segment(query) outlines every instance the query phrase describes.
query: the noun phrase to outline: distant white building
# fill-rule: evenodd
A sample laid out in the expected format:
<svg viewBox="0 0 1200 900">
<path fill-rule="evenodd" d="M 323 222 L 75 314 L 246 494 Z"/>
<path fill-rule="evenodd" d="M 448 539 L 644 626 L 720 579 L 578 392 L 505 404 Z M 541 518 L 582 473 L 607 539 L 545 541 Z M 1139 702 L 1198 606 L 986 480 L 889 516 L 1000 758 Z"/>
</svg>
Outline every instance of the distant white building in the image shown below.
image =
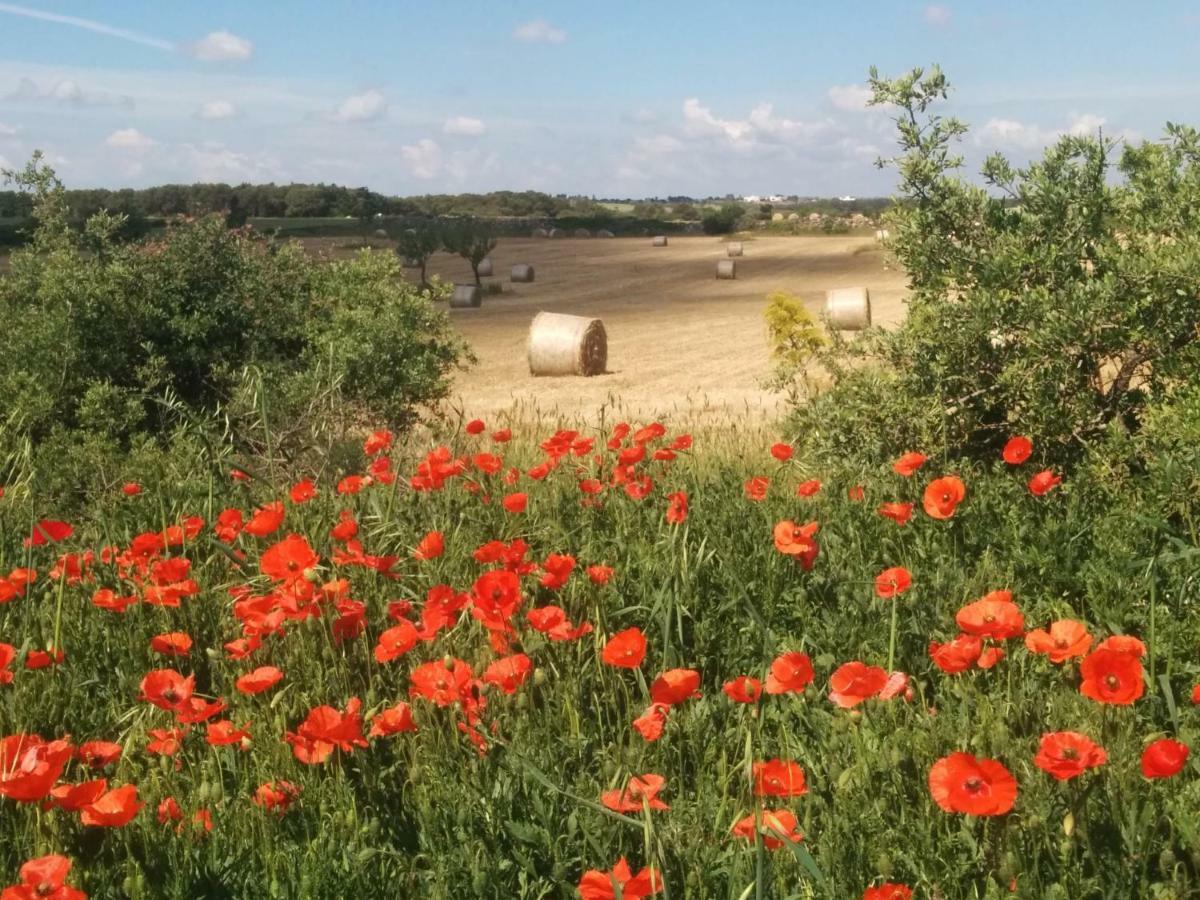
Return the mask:
<svg viewBox="0 0 1200 900">
<path fill-rule="evenodd" d="M 844 202 L 853 202 L 857 199 L 856 197 L 847 195 L 848 196 L 843 196 L 838 198 L 839 201 Z"/>
<path fill-rule="evenodd" d="M 742 197 L 742 200 L 747 203 L 757 203 L 761 202 L 761 198 L 756 195 L 747 195 Z"/>
</svg>

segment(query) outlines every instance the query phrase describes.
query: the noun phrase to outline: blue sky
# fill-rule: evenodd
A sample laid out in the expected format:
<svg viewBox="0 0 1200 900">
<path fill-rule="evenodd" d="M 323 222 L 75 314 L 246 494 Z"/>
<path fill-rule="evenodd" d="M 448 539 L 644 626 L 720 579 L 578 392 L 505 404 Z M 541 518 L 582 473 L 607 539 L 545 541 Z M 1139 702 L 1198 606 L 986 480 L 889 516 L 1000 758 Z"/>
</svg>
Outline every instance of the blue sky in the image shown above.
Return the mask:
<svg viewBox="0 0 1200 900">
<path fill-rule="evenodd" d="M 956 86 L 949 110 L 973 126 L 964 148 L 972 163 L 996 149 L 1022 162 L 1063 133 L 1097 130 L 1132 140 L 1157 137 L 1167 120 L 1200 124 L 1200 8 L 1184 2 L 909 2 L 805 3 L 798 0 L 617 2 L 382 2 L 378 0 L 231 2 L 0 0 L 0 166 L 19 164 L 35 147 L 45 150 L 69 186 L 141 186 L 172 181 L 331 181 L 400 194 L 521 189 L 614 196 L 741 194 L 888 194 L 894 177 L 872 165 L 894 145 L 886 110 L 863 108 L 865 75 L 873 63 L 886 75 L 938 61 Z"/>
</svg>

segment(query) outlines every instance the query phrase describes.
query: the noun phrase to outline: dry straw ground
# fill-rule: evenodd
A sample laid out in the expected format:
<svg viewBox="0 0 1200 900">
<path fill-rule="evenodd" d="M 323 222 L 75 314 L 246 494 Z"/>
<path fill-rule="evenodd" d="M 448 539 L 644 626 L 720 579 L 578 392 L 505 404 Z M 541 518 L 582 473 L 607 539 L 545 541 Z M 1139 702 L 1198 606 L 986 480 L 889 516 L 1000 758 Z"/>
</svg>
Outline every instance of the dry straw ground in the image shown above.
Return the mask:
<svg viewBox="0 0 1200 900">
<path fill-rule="evenodd" d="M 619 397 L 624 410 L 649 417 L 675 413 L 698 419 L 774 413 L 779 401 L 760 384 L 770 370 L 762 312 L 768 292 L 782 289 L 800 296 L 815 313 L 821 309 L 827 288 L 863 285 L 870 287 L 876 322 L 895 322 L 902 314 L 905 279 L 872 237 L 768 237 L 746 242 L 735 281 L 716 280 L 715 261 L 725 256 L 725 239 L 709 237 L 672 237 L 668 248 L 654 248 L 649 238 L 536 240 L 503 239 L 493 254 L 496 272 L 505 276 L 513 262 L 530 262 L 536 267 L 537 281 L 513 286 L 503 279 L 505 293 L 486 297 L 480 310 L 455 310 L 451 317 L 478 355 L 479 364 L 457 378 L 456 395 L 471 415 L 492 415 L 517 405 L 567 416 L 581 414 L 590 418 L 601 405 Z M 533 378 L 526 365 L 525 344 L 530 320 L 540 309 L 603 318 L 609 337 L 609 374 L 592 378 Z M 468 280 L 470 268 L 462 260 L 439 253 L 429 270 L 448 280 Z"/>
</svg>

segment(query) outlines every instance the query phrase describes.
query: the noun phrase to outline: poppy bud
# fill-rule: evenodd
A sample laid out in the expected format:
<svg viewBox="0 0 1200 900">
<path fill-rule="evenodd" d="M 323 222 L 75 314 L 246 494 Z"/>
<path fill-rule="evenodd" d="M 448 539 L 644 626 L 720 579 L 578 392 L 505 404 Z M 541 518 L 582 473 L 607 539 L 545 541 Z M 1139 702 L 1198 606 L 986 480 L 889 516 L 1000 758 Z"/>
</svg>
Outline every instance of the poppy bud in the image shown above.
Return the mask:
<svg viewBox="0 0 1200 900">
<path fill-rule="evenodd" d="M 893 862 L 890 856 L 886 853 L 880 853 L 874 861 L 874 866 L 877 873 L 886 879 L 893 874 Z"/>
<path fill-rule="evenodd" d="M 443 666 L 447 669 L 452 669 L 454 664 L 454 657 L 449 654 L 445 654 L 442 661 Z"/>
<path fill-rule="evenodd" d="M 1016 857 L 1012 852 L 1005 852 L 1000 861 L 999 872 L 1002 878 L 1007 881 L 1017 877 L 1020 870 L 1019 862 Z"/>
<path fill-rule="evenodd" d="M 303 571 L 303 578 L 310 583 L 314 584 L 318 583 L 320 577 L 318 571 L 313 567 L 309 567 Z"/>
<path fill-rule="evenodd" d="M 1174 870 L 1178 861 L 1173 851 L 1169 848 L 1164 848 L 1161 852 L 1158 858 L 1158 864 L 1161 875 L 1166 879 L 1172 879 L 1174 875 Z"/>
<path fill-rule="evenodd" d="M 856 709 L 849 712 L 849 719 L 853 722 L 857 722 L 861 720 L 862 716 L 862 712 Z"/>
<path fill-rule="evenodd" d="M 1073 832 L 1075 823 L 1074 817 L 1072 812 L 1068 811 L 1064 817 L 1063 822 L 1063 831 L 1066 836 L 1070 837 Z"/>
<path fill-rule="evenodd" d="M 213 660 L 217 660 L 221 658 L 221 653 L 214 648 L 210 647 L 205 649 L 205 653 L 209 659 Z"/>
<path fill-rule="evenodd" d="M 210 795 L 209 785 L 207 781 L 203 781 L 198 787 L 196 793 L 196 799 L 202 806 L 208 802 Z"/>
</svg>

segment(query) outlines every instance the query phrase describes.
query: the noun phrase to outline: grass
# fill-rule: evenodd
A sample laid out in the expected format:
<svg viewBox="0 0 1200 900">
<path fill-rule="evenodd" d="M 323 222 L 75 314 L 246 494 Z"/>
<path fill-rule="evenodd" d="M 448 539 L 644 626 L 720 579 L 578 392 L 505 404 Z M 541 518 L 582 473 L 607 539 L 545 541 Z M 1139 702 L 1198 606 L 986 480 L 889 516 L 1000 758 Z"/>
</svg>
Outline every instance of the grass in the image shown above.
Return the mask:
<svg viewBox="0 0 1200 900">
<path fill-rule="evenodd" d="M 541 472 L 548 425 L 504 443 L 458 431 L 391 450 L 390 472 L 357 493 L 338 493 L 339 475 L 320 476 L 313 501 L 288 500 L 289 481 L 245 463 L 254 480 L 232 481 L 225 470 L 183 472 L 98 501 L 62 543 L 23 547 L 35 519 L 54 515 L 18 475 L 0 502 L 0 570 L 36 569 L 26 594 L 0 605 L 0 638 L 16 649 L 12 684 L 0 687 L 0 732 L 118 742 L 120 759 L 95 773 L 71 761 L 61 780 L 134 784 L 145 807 L 123 828 L 83 826 L 79 814 L 0 798 L 0 873 L 12 884 L 23 860 L 55 851 L 74 860 L 70 882 L 97 897 L 286 896 L 571 897 L 585 870 L 608 870 L 621 858 L 658 869 L 668 897 L 855 897 L 883 879 L 910 885 L 919 897 L 1190 897 L 1198 890 L 1200 782 L 1194 760 L 1174 778 L 1151 782 L 1138 769 L 1144 745 L 1165 733 L 1197 745 L 1195 611 L 1183 598 L 1187 566 L 1138 556 L 1110 539 L 1105 508 L 1071 479 L 1042 498 L 1026 490 L 1030 471 L 997 465 L 964 471 L 967 500 L 944 522 L 921 513 L 922 490 L 941 471 L 935 459 L 911 479 L 883 470 L 832 471 L 769 455 L 770 435 L 733 427 L 704 432 L 670 461 L 651 459 L 678 436 L 650 437 L 647 458 L 624 475 L 653 483 L 644 500 L 613 484 L 617 454 L 634 446 L 630 436 L 608 451 L 610 423 L 600 423 L 595 444 Z M 1057 667 L 1012 638 L 997 666 L 947 676 L 930 661 L 928 642 L 952 639 L 962 605 L 997 589 L 1010 589 L 1029 630 L 1066 616 L 1083 621 L 1096 639 L 1127 632 L 1147 641 L 1145 696 L 1130 706 L 1105 706 L 1080 695 L 1077 659 Z M 379 662 L 374 649 L 399 615 L 419 623 L 430 589 L 443 584 L 465 594 L 498 562 L 480 563 L 473 552 L 491 540 L 529 544 L 512 634 L 491 634 L 467 609 L 393 661 Z M 120 573 L 102 547 L 125 548 L 190 516 L 204 519 L 195 535 L 161 555 L 188 559 L 197 591 L 174 608 L 141 602 L 118 614 L 92 605 L 98 588 L 143 597 L 133 568 Z M 192 726 L 174 757 L 147 753 L 151 730 L 174 727 L 174 714 L 138 699 L 143 676 L 163 667 L 196 676 L 196 693 L 229 704 L 216 715 L 251 733 L 244 745 L 210 747 L 203 723 Z M 931 798 L 926 778 L 935 761 L 957 750 L 1001 760 L 1020 785 L 1010 814 L 979 818 L 944 812 Z M 375 714 L 406 700 L 418 730 L 375 739 L 310 766 L 283 740 L 320 704 L 343 709 L 360 697 L 366 733 Z M 805 839 L 768 851 L 769 831 L 749 840 L 730 835 L 734 824 L 761 808 L 747 774 L 753 762 L 779 758 L 804 767 L 807 793 L 764 803 L 794 813 Z M 463 659 L 478 678 L 502 654 L 530 658 L 533 672 L 510 694 L 484 682 L 443 707 L 411 693 L 411 675 L 421 664 Z M 304 536 L 321 558 L 302 585 L 348 583 L 308 609 L 259 569 L 263 554 L 289 532 Z M 887 666 L 909 674 L 912 695 L 841 709 L 827 698 L 831 673 L 850 660 Z M 1107 749 L 1107 764 L 1061 784 L 1032 764 L 1043 732 L 1080 730 Z M 805 691 L 736 704 L 722 687 L 740 674 L 761 679 L 783 651 L 807 653 L 816 675 Z M 653 679 L 672 667 L 699 671 L 699 696 L 670 709 L 662 738 L 648 742 L 630 724 L 647 710 Z M 614 814 L 598 801 L 643 772 L 664 776 L 667 810 Z M 282 499 L 286 515 L 273 532 L 221 542 L 212 529 L 224 509 L 252 510 Z M 775 548 L 772 529 L 783 520 L 820 522 L 820 552 L 810 573 Z M 330 528 L 350 515 L 365 553 L 396 556 L 393 578 L 347 559 Z M 466 467 L 435 491 L 406 486 L 437 442 Z M 245 661 L 226 649 L 253 621 L 244 590 L 264 609 L 288 609 Z M 601 661 L 606 638 L 632 627 L 646 635 L 645 661 L 627 670 Z M 533 629 L 524 613 L 553 603 L 592 633 L 556 641 Z M 287 812 L 270 812 L 251 802 L 259 785 L 283 779 L 300 789 Z M 876 596 L 875 575 L 894 565 L 912 571 L 912 588 L 895 601 Z M 278 686 L 254 696 L 235 689 L 238 676 L 267 664 L 284 672 Z M 560 588 L 541 584 L 549 554 L 571 554 L 578 564 Z M 185 631 L 193 647 L 177 658 L 152 651 L 152 637 Z M 914 520 L 902 527 L 875 513 L 882 501 L 914 501 Z M 444 535 L 445 554 L 420 562 L 411 553 L 428 531 Z M 29 651 L 62 649 L 63 663 L 27 671 Z M 765 501 L 748 500 L 743 484 L 754 475 L 770 479 Z M 672 493 L 688 495 L 686 519 L 666 521 Z M 184 817 L 161 825 L 155 811 L 170 796 Z M 612 581 L 596 585 L 584 571 L 597 563 L 614 568 Z M 500 499 L 525 492 L 527 509 L 509 513 Z M 90 549 L 97 555 L 74 575 L 65 563 Z M 593 498 L 578 487 L 589 476 L 608 486 Z M 821 480 L 813 497 L 797 497 L 798 483 Z M 191 820 L 200 809 L 212 815 L 211 833 Z"/>
</svg>

